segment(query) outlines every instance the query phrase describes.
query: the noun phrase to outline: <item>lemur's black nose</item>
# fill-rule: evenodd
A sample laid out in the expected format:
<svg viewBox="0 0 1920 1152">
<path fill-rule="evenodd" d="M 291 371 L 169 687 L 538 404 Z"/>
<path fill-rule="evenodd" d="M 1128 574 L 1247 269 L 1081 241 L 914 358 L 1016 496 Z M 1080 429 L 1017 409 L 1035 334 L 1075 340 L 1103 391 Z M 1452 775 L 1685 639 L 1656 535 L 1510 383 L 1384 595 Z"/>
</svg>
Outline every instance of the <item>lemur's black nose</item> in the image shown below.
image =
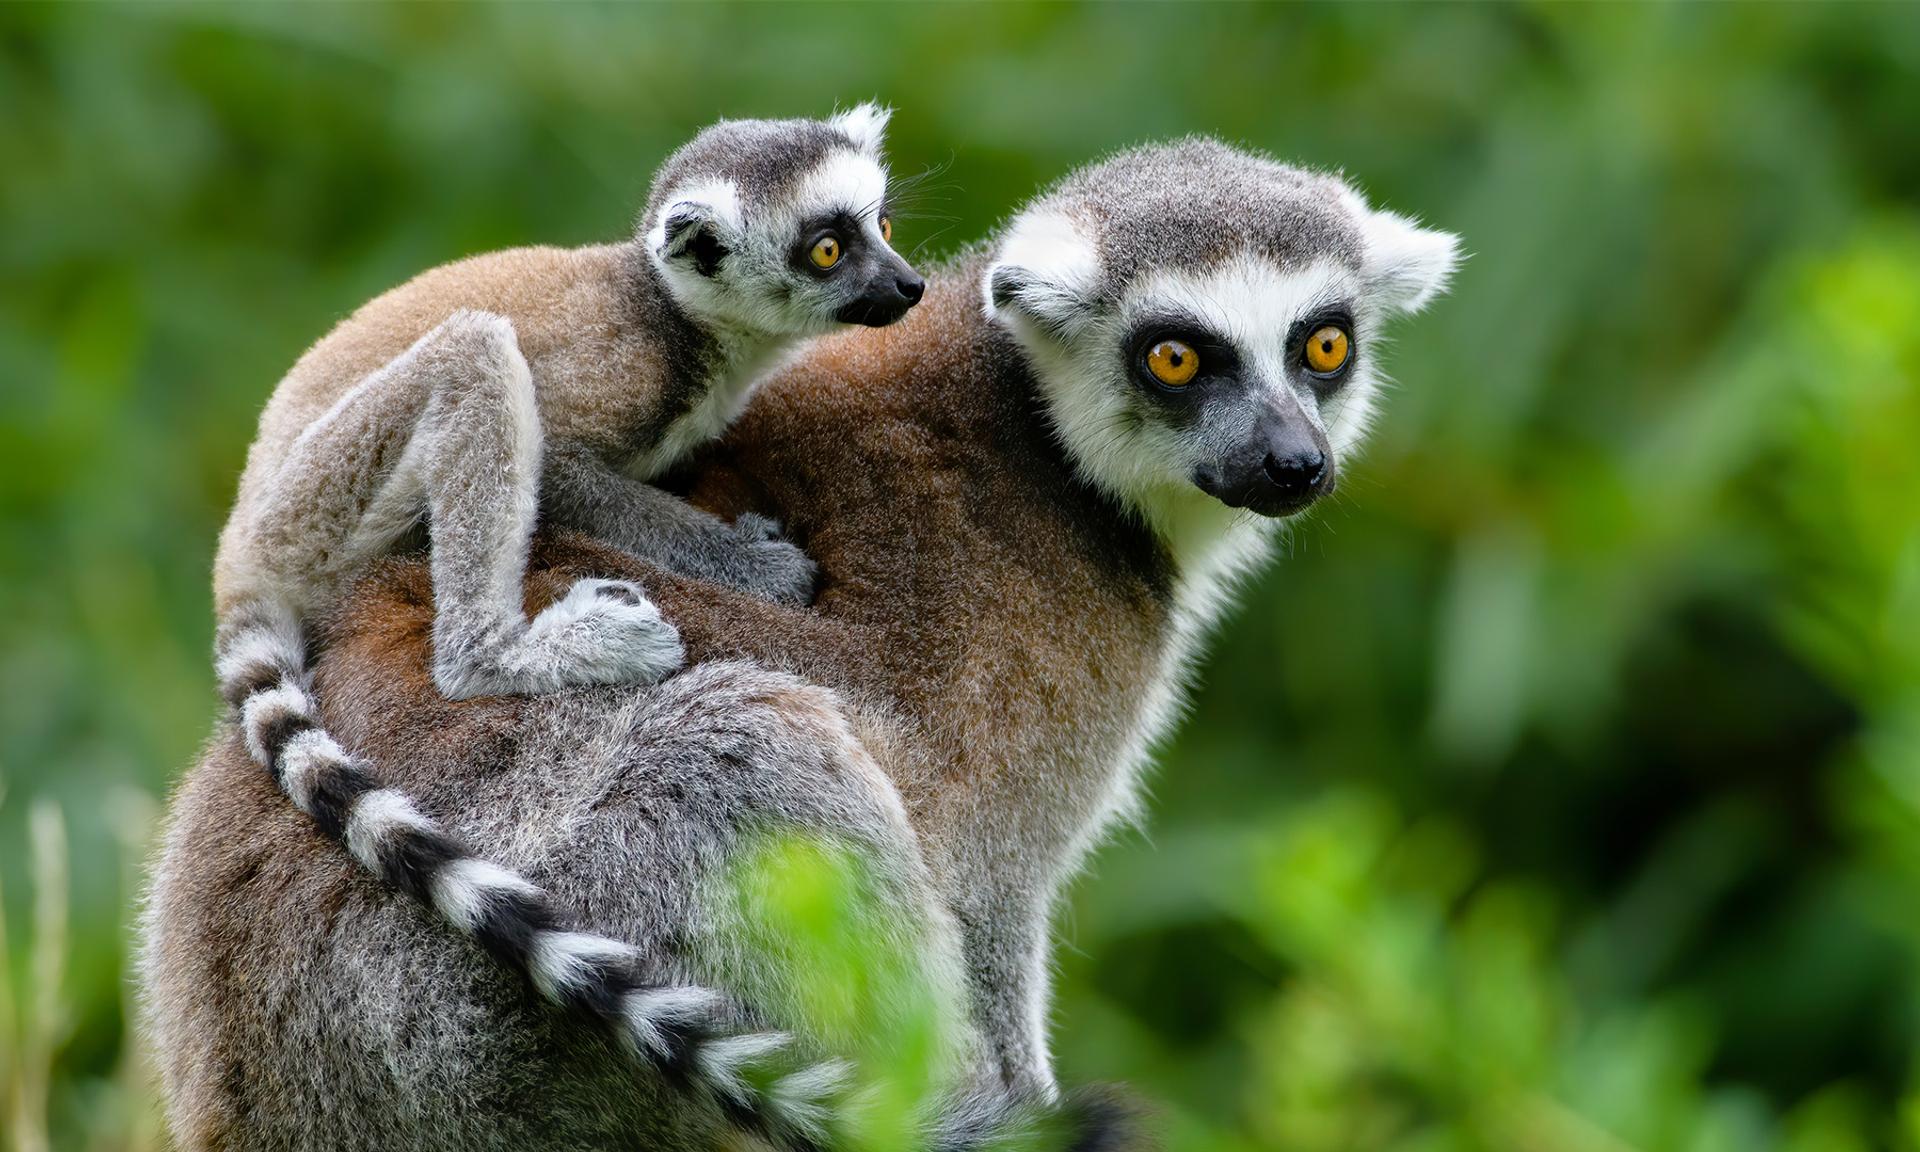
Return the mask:
<svg viewBox="0 0 1920 1152">
<path fill-rule="evenodd" d="M 1327 463 L 1324 454 L 1315 446 L 1281 456 L 1269 454 L 1264 461 L 1264 471 L 1283 499 L 1298 500 L 1315 493 L 1326 477 Z"/>
<path fill-rule="evenodd" d="M 904 265 L 904 261 L 896 261 L 896 267 L 878 269 L 866 281 L 861 295 L 843 306 L 836 314 L 838 321 L 876 327 L 886 326 L 898 320 L 923 297 L 926 285 L 923 278 Z"/>
</svg>

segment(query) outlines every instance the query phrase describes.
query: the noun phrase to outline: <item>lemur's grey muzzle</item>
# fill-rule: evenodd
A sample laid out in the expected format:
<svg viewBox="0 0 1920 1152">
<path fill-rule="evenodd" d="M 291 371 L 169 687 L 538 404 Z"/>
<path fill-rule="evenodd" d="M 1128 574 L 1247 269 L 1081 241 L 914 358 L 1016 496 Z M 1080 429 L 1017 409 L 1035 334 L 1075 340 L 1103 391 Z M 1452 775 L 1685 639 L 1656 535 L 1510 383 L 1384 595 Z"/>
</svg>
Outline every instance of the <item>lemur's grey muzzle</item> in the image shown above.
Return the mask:
<svg viewBox="0 0 1920 1152">
<path fill-rule="evenodd" d="M 1244 449 L 1215 466 L 1202 466 L 1194 475 L 1194 484 L 1231 507 L 1244 508 L 1264 517 L 1277 517 L 1298 512 L 1334 489 L 1335 469 L 1330 448 L 1323 433 L 1300 416 L 1275 416 L 1258 426 Z"/>
<path fill-rule="evenodd" d="M 925 289 L 925 280 L 895 254 L 888 252 L 872 271 L 861 294 L 841 307 L 835 316 L 839 321 L 873 327 L 884 327 L 898 320 L 923 297 Z"/>
</svg>

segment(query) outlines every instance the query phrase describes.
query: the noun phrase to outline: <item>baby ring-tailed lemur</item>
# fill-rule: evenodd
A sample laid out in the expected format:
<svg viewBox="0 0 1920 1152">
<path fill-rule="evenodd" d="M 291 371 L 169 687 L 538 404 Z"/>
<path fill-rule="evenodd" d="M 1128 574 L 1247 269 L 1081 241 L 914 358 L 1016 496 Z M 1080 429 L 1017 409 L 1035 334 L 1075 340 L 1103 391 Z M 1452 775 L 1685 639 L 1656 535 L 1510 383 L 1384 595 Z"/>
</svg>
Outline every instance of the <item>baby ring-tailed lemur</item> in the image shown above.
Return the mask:
<svg viewBox="0 0 1920 1152">
<path fill-rule="evenodd" d="M 818 1027 L 789 989 L 793 959 L 735 912 L 703 902 L 701 884 L 768 824 L 858 845 L 888 886 L 882 930 L 914 926 L 915 958 L 966 1005 L 966 1036 L 948 1036 L 992 1081 L 1048 1100 L 1056 1089 L 1048 1048 L 1050 927 L 1056 898 L 1115 819 L 1138 808 L 1141 766 L 1178 714 L 1188 672 L 1238 577 L 1269 555 L 1279 519 L 1325 496 L 1359 444 L 1379 389 L 1383 330 L 1442 291 L 1456 262 L 1456 238 L 1371 206 L 1345 182 L 1204 139 L 1130 149 L 1070 176 L 1024 207 L 988 245 L 935 275 L 926 302 L 894 330 L 831 336 L 777 374 L 694 482 L 693 497 L 711 507 L 776 513 L 803 534 L 824 575 L 819 604 L 801 613 L 667 580 L 656 586 L 702 665 L 656 689 L 599 700 L 524 699 L 475 717 L 422 690 L 423 577 L 418 565 L 391 566 L 336 618 L 319 674 L 334 722 L 403 771 L 427 804 L 579 913 L 579 927 L 619 939 L 810 1029 Z M 601 1036 L 523 1009 L 457 940 L 420 931 L 403 902 L 361 899 L 336 922 L 313 923 L 307 908 L 355 901 L 358 887 L 314 864 L 316 845 L 295 845 L 300 891 L 260 881 L 262 855 L 231 827 L 235 791 L 256 811 L 266 803 L 240 754 L 216 744 L 179 794 L 148 920 L 147 988 L 183 1147 L 505 1149 L 691 1145 L 648 1133 L 713 1129 L 631 1095 Z M 575 539 L 548 542 L 531 590 L 548 596 L 581 574 L 643 571 Z M 362 1117 L 351 1130 L 312 1136 L 307 1118 L 322 1111 Z M 383 989 L 422 970 L 401 1007 Z"/>
<path fill-rule="evenodd" d="M 367 304 L 301 357 L 267 406 L 215 564 L 218 677 L 253 754 L 298 806 L 372 871 L 408 889 L 498 955 L 524 969 L 549 998 L 618 1017 L 639 1050 L 663 1059 L 687 1046 L 686 1025 L 714 997 L 702 989 L 656 986 L 632 955 L 567 931 L 532 886 L 469 855 L 322 730 L 309 690 L 304 625 L 329 609 L 369 560 L 390 550 L 426 515 L 433 573 L 435 682 L 450 699 L 658 679 L 683 661 L 678 635 L 635 582 L 586 579 L 529 621 L 522 608 L 522 584 L 535 517 L 581 528 L 677 570 L 788 603 L 810 597 L 813 564 L 757 516 L 724 522 L 644 484 L 729 425 L 766 369 L 800 339 L 845 324 L 886 326 L 919 300 L 925 284 L 893 250 L 881 145 L 887 113 L 869 104 L 825 121 L 728 121 L 707 129 L 669 158 L 657 175 L 633 239 L 580 249 L 533 248 L 484 255 L 435 269 Z M 766 1036 L 711 1038 L 703 1059 L 724 1079 L 730 1057 L 765 1048 Z M 586 1003 L 613 981 L 624 994 Z"/>
</svg>

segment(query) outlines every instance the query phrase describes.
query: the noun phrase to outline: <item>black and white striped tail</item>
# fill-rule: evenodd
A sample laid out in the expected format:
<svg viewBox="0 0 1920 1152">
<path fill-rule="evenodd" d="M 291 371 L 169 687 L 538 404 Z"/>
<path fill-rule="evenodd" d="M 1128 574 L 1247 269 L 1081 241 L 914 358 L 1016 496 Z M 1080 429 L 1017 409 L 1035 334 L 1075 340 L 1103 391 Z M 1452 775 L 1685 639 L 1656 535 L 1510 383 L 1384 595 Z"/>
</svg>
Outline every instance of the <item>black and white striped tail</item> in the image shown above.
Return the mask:
<svg viewBox="0 0 1920 1152">
<path fill-rule="evenodd" d="M 673 1080 L 706 1094 L 732 1121 L 792 1147 L 813 1148 L 824 1141 L 829 1106 L 848 1081 L 850 1069 L 842 1061 L 798 1061 L 788 1033 L 738 1030 L 736 1013 L 725 997 L 707 987 L 667 984 L 652 978 L 636 948 L 612 938 L 567 929 L 545 892 L 519 875 L 475 856 L 396 790 L 383 786 L 370 765 L 350 755 L 322 728 L 309 691 L 302 632 L 292 612 L 262 606 L 224 631 L 217 662 L 222 695 L 238 715 L 250 755 L 270 772 L 285 794 L 368 870 L 426 904 L 502 961 L 527 974 L 540 993 L 555 1004 L 587 1013 L 611 1026 L 635 1055 Z"/>
<path fill-rule="evenodd" d="M 382 785 L 371 765 L 350 755 L 322 728 L 308 685 L 303 634 L 295 614 L 280 607 L 257 606 L 222 630 L 217 666 L 222 695 L 238 715 L 247 748 L 296 806 L 375 875 L 426 904 L 500 960 L 526 974 L 541 994 L 557 1005 L 587 1013 L 611 1027 L 637 1057 L 675 1082 L 704 1094 L 734 1122 L 792 1149 L 813 1150 L 825 1145 L 830 1110 L 848 1087 L 852 1069 L 840 1060 L 801 1060 L 789 1033 L 739 1030 L 740 1014 L 723 995 L 706 987 L 668 984 L 651 978 L 638 949 L 609 937 L 568 930 L 545 892 L 521 876 L 476 856 L 416 808 L 405 794 Z M 952 1099 L 933 1120 L 927 1141 L 933 1152 L 971 1152 L 1025 1135 L 1043 1137 L 1036 1146 L 1066 1152 L 1117 1152 L 1135 1147 L 1129 1112 L 1096 1096 L 1045 1105 L 1003 1093 Z"/>
</svg>

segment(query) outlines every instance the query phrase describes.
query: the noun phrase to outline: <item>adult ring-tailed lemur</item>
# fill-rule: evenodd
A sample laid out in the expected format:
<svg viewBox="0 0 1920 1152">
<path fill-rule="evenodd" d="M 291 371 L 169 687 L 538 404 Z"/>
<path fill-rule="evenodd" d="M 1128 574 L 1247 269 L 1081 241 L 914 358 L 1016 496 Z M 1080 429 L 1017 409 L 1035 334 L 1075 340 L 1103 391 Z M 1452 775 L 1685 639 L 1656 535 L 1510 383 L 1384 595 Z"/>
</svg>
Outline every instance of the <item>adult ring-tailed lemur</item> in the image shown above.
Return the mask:
<svg viewBox="0 0 1920 1152">
<path fill-rule="evenodd" d="M 789 1028 L 809 1029 L 790 976 L 729 911 L 701 901 L 704 880 L 768 825 L 826 834 L 858 850 L 881 880 L 890 915 L 873 928 L 905 943 L 966 1016 L 943 1040 L 958 1080 L 1009 1086 L 1008 1100 L 1055 1098 L 1047 1040 L 1047 927 L 1055 896 L 1108 826 L 1131 807 L 1147 750 L 1176 713 L 1186 670 L 1237 578 L 1265 559 L 1279 520 L 1325 494 L 1360 441 L 1376 390 L 1380 328 L 1441 290 L 1455 262 L 1454 238 L 1369 206 L 1346 184 L 1202 139 L 1124 152 L 1066 178 L 1023 209 L 986 248 L 934 274 L 924 304 L 892 330 L 827 337 L 769 382 L 694 483 L 693 498 L 713 512 L 778 514 L 822 570 L 815 607 L 793 609 L 691 581 L 576 536 L 540 546 L 529 591 L 539 602 L 579 577 L 639 578 L 679 629 L 694 668 L 655 687 L 454 703 L 432 690 L 430 577 L 418 562 L 389 564 L 356 592 L 329 631 L 315 686 L 335 732 L 391 770 L 425 810 L 575 912 L 579 929 L 611 936 Z M 713 1141 L 726 1117 L 624 1063 L 604 1034 L 553 1012 L 450 933 L 345 866 L 299 828 L 231 739 L 212 747 L 178 796 L 146 926 L 148 1007 L 184 1148 L 695 1146 Z M 1003 1108 L 949 1114 L 936 1143 L 1008 1122 Z"/>
</svg>

